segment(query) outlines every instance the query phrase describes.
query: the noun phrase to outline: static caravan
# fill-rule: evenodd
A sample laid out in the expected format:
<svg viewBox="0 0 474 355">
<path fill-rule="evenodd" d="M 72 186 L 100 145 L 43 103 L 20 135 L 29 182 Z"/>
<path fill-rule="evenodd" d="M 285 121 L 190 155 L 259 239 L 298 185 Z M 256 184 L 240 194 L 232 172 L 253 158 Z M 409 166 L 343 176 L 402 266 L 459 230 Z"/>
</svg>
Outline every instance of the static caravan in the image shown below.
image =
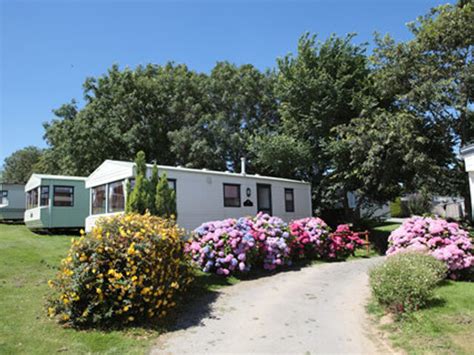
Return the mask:
<svg viewBox="0 0 474 355">
<path fill-rule="evenodd" d="M 471 208 L 472 214 L 471 219 L 474 220 L 474 144 L 465 147 L 461 149 L 461 154 L 464 159 L 465 163 L 465 168 L 469 175 L 469 181 L 471 201 Z"/>
<path fill-rule="evenodd" d="M 166 172 L 170 186 L 176 190 L 178 221 L 180 226 L 190 230 L 207 221 L 250 215 L 255 215 L 259 210 L 282 218 L 287 221 L 293 219 L 311 216 L 311 185 L 306 182 L 281 178 L 245 174 L 245 163 L 243 163 L 243 173 L 235 173 L 167 166 L 158 166 L 159 174 Z M 86 220 L 86 230 L 90 231 L 98 218 L 105 216 L 123 212 L 126 198 L 126 182 L 130 179 L 132 187 L 135 174 L 135 164 L 130 162 L 106 160 L 86 179 L 86 188 L 90 189 L 90 208 L 89 215 Z M 147 165 L 147 174 L 151 175 L 152 165 Z"/>
<path fill-rule="evenodd" d="M 26 210 L 24 214 L 24 221 L 27 226 L 32 229 L 75 229 L 84 227 L 85 219 L 88 215 L 89 209 L 89 194 L 85 187 L 86 177 L 62 176 L 38 174 L 33 174 L 28 181 L 25 187 L 26 197 Z"/>
<path fill-rule="evenodd" d="M 23 217 L 25 209 L 25 199 L 24 184 L 16 184 L 4 183 L 0 182 L 0 220 L 6 221 L 7 220 L 23 220 Z"/>
</svg>

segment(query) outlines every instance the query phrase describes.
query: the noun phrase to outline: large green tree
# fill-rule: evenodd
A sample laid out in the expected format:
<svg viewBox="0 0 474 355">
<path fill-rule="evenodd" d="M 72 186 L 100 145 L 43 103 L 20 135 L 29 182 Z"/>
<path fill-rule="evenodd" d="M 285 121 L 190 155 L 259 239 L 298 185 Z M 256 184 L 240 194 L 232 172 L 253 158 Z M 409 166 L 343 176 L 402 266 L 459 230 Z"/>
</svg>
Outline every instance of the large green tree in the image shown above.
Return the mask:
<svg viewBox="0 0 474 355">
<path fill-rule="evenodd" d="M 173 142 L 172 149 L 177 155 L 177 163 L 190 167 L 206 168 L 237 171 L 241 157 L 249 157 L 249 146 L 254 135 L 263 134 L 273 130 L 279 121 L 277 109 L 277 100 L 273 91 L 275 77 L 272 72 L 261 72 L 250 64 L 239 66 L 226 62 L 218 62 L 205 81 L 206 100 L 202 103 L 206 108 L 206 113 L 199 118 L 193 125 L 183 126 L 178 130 L 168 133 Z M 253 170 L 251 158 L 249 159 L 249 171 Z"/>
<path fill-rule="evenodd" d="M 353 44 L 354 34 L 343 37 L 332 36 L 323 42 L 315 42 L 317 37 L 307 34 L 300 38 L 296 55 L 288 55 L 278 61 L 278 78 L 276 84 L 276 91 L 279 102 L 279 111 L 282 121 L 282 127 L 279 134 L 291 137 L 302 145 L 298 150 L 307 147 L 308 153 L 299 154 L 300 158 L 309 155 L 309 164 L 306 158 L 302 160 L 304 165 L 298 168 L 290 168 L 299 172 L 304 171 L 304 175 L 308 175 L 314 190 L 315 205 L 319 207 L 333 203 L 335 194 L 324 201 L 330 187 L 324 181 L 327 174 L 332 168 L 330 159 L 325 148 L 333 134 L 333 128 L 346 124 L 359 115 L 361 110 L 361 104 L 360 100 L 366 90 L 369 70 L 365 53 L 365 45 L 359 45 Z M 289 140 L 279 137 L 275 137 L 276 140 Z M 278 157 L 267 156 L 270 160 Z M 280 156 L 286 154 L 282 150 Z"/>
<path fill-rule="evenodd" d="M 189 70 L 184 66 L 170 63 L 164 66 L 153 65 L 139 66 L 133 70 L 128 68 L 121 70 L 115 65 L 104 75 L 98 78 L 88 78 L 84 84 L 85 106 L 80 110 L 75 102 L 64 105 L 54 112 L 58 118 L 45 125 L 45 138 L 51 148 L 46 165 L 56 167 L 58 172 L 70 174 L 87 175 L 106 159 L 132 160 L 138 151 L 143 150 L 148 158 L 162 164 L 175 164 L 176 159 L 167 133 L 192 124 L 202 116 L 202 103 L 205 99 L 201 81 L 204 77 Z"/>
<path fill-rule="evenodd" d="M 381 201 L 395 197 L 401 193 L 418 191 L 422 189 L 436 193 L 463 194 L 468 201 L 467 185 L 461 162 L 458 157 L 459 147 L 473 139 L 473 115 L 472 111 L 474 74 L 473 57 L 474 29 L 474 15 L 472 2 L 464 1 L 455 5 L 447 4 L 435 8 L 409 25 L 414 36 L 412 40 L 396 43 L 390 36 L 376 37 L 376 47 L 371 58 L 372 70 L 369 95 L 364 98 L 364 107 L 359 118 L 336 130 L 337 134 L 333 138 L 330 149 L 336 168 L 329 176 L 331 185 L 340 184 L 359 192 L 360 196 L 373 200 Z"/>
<path fill-rule="evenodd" d="M 44 151 L 34 146 L 29 146 L 22 149 L 16 151 L 9 156 L 10 157 L 5 158 L 3 174 L 2 178 L 4 182 L 15 183 L 26 183 L 32 173 L 36 172 L 35 167 L 39 161 Z"/>
</svg>

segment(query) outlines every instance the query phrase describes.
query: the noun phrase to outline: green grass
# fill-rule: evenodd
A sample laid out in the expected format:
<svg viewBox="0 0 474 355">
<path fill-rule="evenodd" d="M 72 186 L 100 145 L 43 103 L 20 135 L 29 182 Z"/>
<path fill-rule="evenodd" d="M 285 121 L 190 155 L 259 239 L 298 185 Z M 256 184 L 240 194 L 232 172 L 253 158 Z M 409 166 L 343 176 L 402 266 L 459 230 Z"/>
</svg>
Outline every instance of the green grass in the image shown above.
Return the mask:
<svg viewBox="0 0 474 355">
<path fill-rule="evenodd" d="M 373 247 L 378 254 L 384 254 L 388 246 L 388 238 L 391 232 L 401 225 L 397 223 L 386 222 L 381 224 L 370 229 L 370 240 Z"/>
<path fill-rule="evenodd" d="M 474 290 L 474 282 L 462 282 L 446 281 L 436 290 L 434 298 L 429 306 L 399 320 L 381 327 L 389 334 L 390 340 L 394 346 L 402 349 L 411 354 L 431 353 L 442 354 L 474 354 L 473 336 L 474 332 L 474 304 L 473 300 Z M 373 302 L 368 307 L 368 312 L 381 316 L 384 312 L 378 305 Z"/>
<path fill-rule="evenodd" d="M 157 332 L 138 328 L 121 331 L 80 331 L 72 329 L 65 329 L 47 317 L 45 310 L 45 297 L 49 291 L 46 281 L 54 276 L 60 261 L 66 254 L 70 244 L 70 237 L 64 236 L 37 235 L 31 232 L 23 225 L 6 225 L 0 224 L 0 353 L 47 354 L 58 352 L 79 353 L 143 353 L 147 351 L 153 337 L 157 335 Z"/>
</svg>

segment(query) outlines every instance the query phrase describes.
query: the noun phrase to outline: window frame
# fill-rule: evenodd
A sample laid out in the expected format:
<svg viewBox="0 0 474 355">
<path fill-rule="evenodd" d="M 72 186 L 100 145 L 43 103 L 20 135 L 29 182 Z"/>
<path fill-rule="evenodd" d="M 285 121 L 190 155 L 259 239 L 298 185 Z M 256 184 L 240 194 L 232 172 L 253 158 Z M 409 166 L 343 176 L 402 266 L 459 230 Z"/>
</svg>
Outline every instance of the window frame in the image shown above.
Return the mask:
<svg viewBox="0 0 474 355">
<path fill-rule="evenodd" d="M 74 186 L 68 185 L 53 185 L 53 206 L 56 207 L 74 207 L 75 193 L 75 191 Z M 71 205 L 59 205 L 57 204 L 55 199 L 56 195 L 56 188 L 71 188 L 72 190 L 72 198 Z"/>
<path fill-rule="evenodd" d="M 44 207 L 49 206 L 50 201 L 50 186 L 48 185 L 40 185 L 39 188 L 39 207 Z M 45 204 L 42 203 L 43 199 L 43 189 L 47 188 L 47 203 Z"/>
<path fill-rule="evenodd" d="M 223 201 L 224 207 L 229 208 L 241 208 L 242 199 L 241 196 L 241 184 L 231 183 L 223 183 Z M 230 205 L 227 203 L 226 202 L 226 186 L 237 187 L 238 189 L 238 205 Z"/>
<path fill-rule="evenodd" d="M 8 190 L 0 190 L 0 204 L 4 204 L 3 199 L 6 198 L 7 203 L 8 201 Z"/>
<path fill-rule="evenodd" d="M 126 207 L 126 203 L 127 193 L 126 179 L 122 179 L 120 180 L 116 180 L 112 182 L 97 186 L 97 187 L 101 186 L 106 185 L 105 208 L 106 212 L 103 213 L 117 213 L 124 212 Z M 123 189 L 123 210 L 119 210 L 111 211 L 111 206 L 110 208 L 111 201 L 110 186 L 117 183 L 121 182 Z"/>
<path fill-rule="evenodd" d="M 106 183 L 104 184 L 103 184 L 91 187 L 90 192 L 90 214 L 93 215 L 97 215 L 106 214 L 107 212 L 107 207 L 108 209 L 107 203 L 108 195 L 107 197 L 108 191 L 108 184 Z M 94 200 L 93 196 L 94 192 L 94 189 L 96 189 L 100 187 L 105 187 L 104 202 L 104 208 L 103 212 L 98 213 L 94 213 L 94 205 L 93 207 Z"/>
<path fill-rule="evenodd" d="M 33 209 L 39 207 L 39 191 L 38 193 L 39 186 L 36 187 L 31 189 L 26 192 L 26 209 Z M 35 192 L 36 194 L 36 200 L 35 204 L 31 204 L 31 203 L 33 200 L 31 195 Z"/>
<path fill-rule="evenodd" d="M 173 186 L 172 188 L 175 192 L 176 194 L 177 190 L 177 179 L 173 178 L 167 178 L 168 184 L 168 185 L 170 188 L 169 183 L 171 182 Z"/>
<path fill-rule="evenodd" d="M 289 213 L 295 212 L 295 202 L 294 189 L 292 188 L 284 188 L 284 198 L 285 208 L 285 212 L 291 212 Z M 292 199 L 291 200 L 287 200 L 287 192 L 291 192 Z M 288 203 L 291 203 L 291 208 L 289 209 Z"/>
</svg>

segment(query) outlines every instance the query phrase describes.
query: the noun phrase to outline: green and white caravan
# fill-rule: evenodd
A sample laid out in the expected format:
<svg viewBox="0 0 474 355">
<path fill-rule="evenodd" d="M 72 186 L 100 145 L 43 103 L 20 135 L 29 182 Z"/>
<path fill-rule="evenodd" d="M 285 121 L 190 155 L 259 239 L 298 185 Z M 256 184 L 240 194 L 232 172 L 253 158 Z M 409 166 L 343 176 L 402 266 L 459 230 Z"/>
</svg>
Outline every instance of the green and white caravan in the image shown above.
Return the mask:
<svg viewBox="0 0 474 355">
<path fill-rule="evenodd" d="M 85 220 L 89 213 L 89 192 L 85 187 L 85 177 L 67 176 L 36 174 L 32 175 L 25 186 L 26 198 L 26 209 L 24 215 L 24 221 L 27 227 L 31 229 L 75 229 L 84 228 Z"/>
<path fill-rule="evenodd" d="M 0 221 L 19 221 L 23 220 L 24 213 L 25 209 L 25 199 L 24 184 L 20 184 L 8 183 L 0 182 Z"/>
</svg>

